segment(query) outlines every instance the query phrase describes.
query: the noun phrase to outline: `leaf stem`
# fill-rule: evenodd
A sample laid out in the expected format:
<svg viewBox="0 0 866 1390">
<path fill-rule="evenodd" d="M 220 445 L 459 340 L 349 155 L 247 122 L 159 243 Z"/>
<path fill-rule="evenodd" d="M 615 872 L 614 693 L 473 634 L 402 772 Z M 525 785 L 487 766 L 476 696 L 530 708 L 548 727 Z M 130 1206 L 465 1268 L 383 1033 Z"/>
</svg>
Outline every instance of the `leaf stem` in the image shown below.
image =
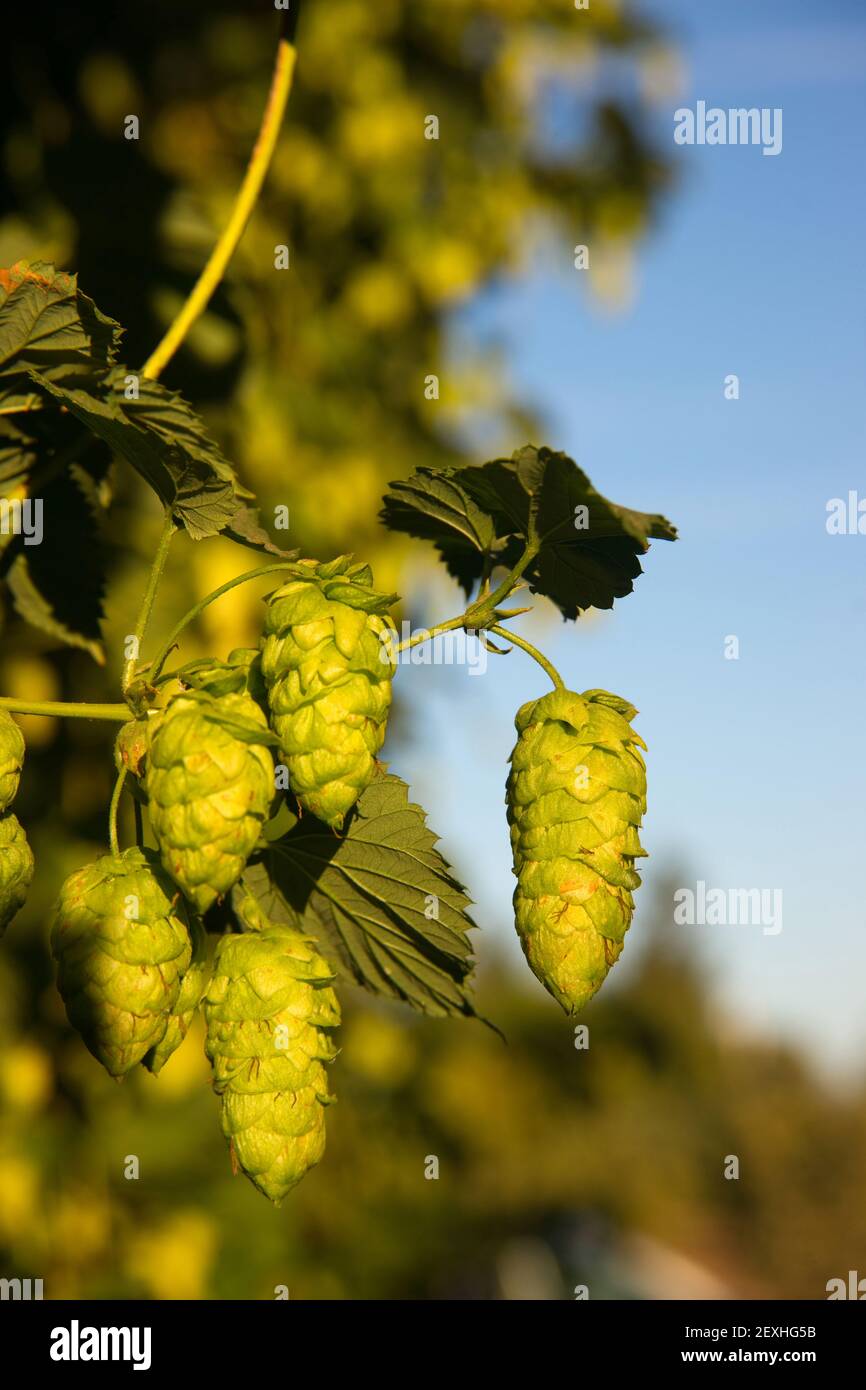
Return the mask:
<svg viewBox="0 0 866 1390">
<path fill-rule="evenodd" d="M 297 54 L 292 35 L 299 0 L 292 0 L 290 19 L 285 16 L 276 56 L 272 80 L 257 139 L 229 220 L 183 307 L 143 367 L 143 375 L 156 379 L 182 343 L 193 323 L 203 313 L 219 283 L 252 215 L 271 161 L 292 84 Z"/>
<path fill-rule="evenodd" d="M 446 632 L 464 627 L 465 613 L 457 617 L 441 622 L 428 629 L 420 629 L 411 636 L 392 648 L 392 653 L 396 655 L 403 651 L 407 650 Z"/>
<path fill-rule="evenodd" d="M 171 514 L 167 512 L 158 548 L 153 561 L 148 582 L 142 602 L 135 628 L 133 646 L 135 654 L 126 661 L 122 681 L 122 691 L 126 692 L 134 679 L 140 651 L 154 603 L 159 584 L 163 574 L 171 541 L 177 529 Z"/>
<path fill-rule="evenodd" d="M 130 710 L 127 704 L 71 703 L 56 701 L 31 701 L 0 696 L 0 708 L 15 713 L 51 717 L 90 719 L 124 722 L 130 718 Z"/>
<path fill-rule="evenodd" d="M 494 607 L 507 598 L 514 588 L 517 581 L 523 574 L 538 552 L 539 547 L 537 542 L 529 540 L 523 553 L 515 566 L 492 593 L 484 597 L 484 603 Z"/>
<path fill-rule="evenodd" d="M 287 560 L 267 565 L 245 572 L 220 586 L 195 604 L 179 621 L 172 630 L 150 667 L 148 675 L 149 684 L 154 685 L 158 682 L 165 662 L 179 635 L 206 607 L 224 594 L 243 583 L 291 568 L 295 565 L 295 561 Z"/>
<path fill-rule="evenodd" d="M 565 683 L 556 669 L 541 652 L 526 640 L 499 624 L 490 627 L 489 631 L 507 640 L 524 651 L 535 660 L 548 676 L 556 689 L 565 689 Z"/>
<path fill-rule="evenodd" d="M 109 809 L 109 839 L 111 852 L 115 857 L 120 854 L 117 825 L 118 807 L 128 769 L 124 768 L 119 773 L 113 791 Z"/>
</svg>

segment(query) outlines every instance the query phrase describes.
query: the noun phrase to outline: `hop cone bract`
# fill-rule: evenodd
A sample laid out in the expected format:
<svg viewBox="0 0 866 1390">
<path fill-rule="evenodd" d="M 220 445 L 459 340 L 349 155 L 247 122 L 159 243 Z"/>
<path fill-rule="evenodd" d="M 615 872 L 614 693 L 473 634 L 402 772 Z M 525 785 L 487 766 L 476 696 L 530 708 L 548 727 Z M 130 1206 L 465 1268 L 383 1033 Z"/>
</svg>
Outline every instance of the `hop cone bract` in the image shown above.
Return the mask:
<svg viewBox="0 0 866 1390">
<path fill-rule="evenodd" d="M 624 700 L 598 689 L 579 694 L 558 689 L 521 707 L 515 721 L 519 737 L 513 752 L 507 788 L 507 804 L 517 888 L 513 897 L 517 930 L 532 971 L 569 1014 L 581 1010 L 597 991 L 620 954 L 633 911 L 632 892 L 641 884 L 634 860 L 644 855 L 637 832 L 646 809 L 646 769 L 640 749 L 646 747 L 629 723 L 637 711 Z"/>
<path fill-rule="evenodd" d="M 5 932 L 6 928 L 25 901 L 34 874 L 34 859 L 24 831 L 16 817 L 10 811 L 0 815 L 0 937 Z"/>
<path fill-rule="evenodd" d="M 185 1039 L 194 1016 L 202 1001 L 209 978 L 209 964 L 207 948 L 207 935 L 199 919 L 192 916 L 189 926 L 192 954 L 189 966 L 183 975 L 177 999 L 168 1018 L 165 1032 L 160 1042 L 148 1052 L 144 1059 L 144 1065 L 156 1076 L 164 1065 Z"/>
<path fill-rule="evenodd" d="M 397 596 L 375 593 L 369 568 L 344 557 L 324 566 L 307 560 L 294 567 L 291 578 L 269 597 L 262 651 L 262 669 L 268 689 L 272 726 L 279 737 L 281 755 L 288 771 L 289 785 L 302 806 L 334 829 L 341 828 L 345 816 L 374 776 L 375 759 L 384 741 L 395 667 L 390 637 L 394 625 L 385 612 Z"/>
<path fill-rule="evenodd" d="M 115 1078 L 124 1075 L 161 1041 L 178 1000 L 182 980 L 192 958 L 187 909 L 153 853 L 132 847 L 117 856 L 107 855 L 69 876 L 61 889 L 51 936 L 51 947 L 58 964 L 58 986 L 71 1023 L 81 1035 L 89 1050 Z"/>
<path fill-rule="evenodd" d="M 0 709 L 0 812 L 5 811 L 15 798 L 17 791 L 25 753 L 25 742 L 19 726 L 4 709 Z"/>
<path fill-rule="evenodd" d="M 240 738 L 230 727 L 232 720 L 249 728 L 267 730 L 266 718 L 253 698 L 243 691 L 215 697 L 204 691 L 192 691 L 175 696 L 166 707 L 151 718 L 144 784 L 150 819 L 165 869 L 201 914 L 228 892 L 238 880 L 257 841 L 274 795 L 273 761 L 267 746 Z"/>
<path fill-rule="evenodd" d="M 321 1157 L 325 1146 L 325 1108 L 330 1102 L 324 1065 L 337 1054 L 328 1032 L 340 1023 L 339 1003 L 331 986 L 332 972 L 309 939 L 291 929 L 267 924 L 263 930 L 222 937 L 218 943 L 213 975 L 205 998 L 207 1029 L 206 1049 L 214 1070 L 214 1087 L 220 1098 L 222 1128 L 231 1145 L 233 1160 L 261 1192 L 277 1204 Z"/>
</svg>

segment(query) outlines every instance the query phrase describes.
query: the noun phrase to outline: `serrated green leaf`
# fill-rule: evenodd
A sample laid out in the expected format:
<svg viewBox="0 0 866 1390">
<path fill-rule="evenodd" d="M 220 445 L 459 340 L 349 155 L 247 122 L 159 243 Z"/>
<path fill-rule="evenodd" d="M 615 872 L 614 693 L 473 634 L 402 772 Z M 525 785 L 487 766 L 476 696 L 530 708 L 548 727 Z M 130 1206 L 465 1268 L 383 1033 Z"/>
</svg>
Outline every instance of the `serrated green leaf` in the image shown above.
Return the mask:
<svg viewBox="0 0 866 1390">
<path fill-rule="evenodd" d="M 63 643 L 86 651 L 101 665 L 105 659 L 99 632 L 106 571 L 104 553 L 92 509 L 72 477 L 66 473 L 53 480 L 43 492 L 43 539 L 40 545 L 25 546 L 17 536 L 3 556 L 6 581 L 16 610 L 27 622 Z"/>
<path fill-rule="evenodd" d="M 114 361 L 121 332 L 120 326 L 99 311 L 91 300 L 78 289 L 76 276 L 58 271 L 51 264 L 18 262 L 13 268 L 0 270 L 0 396 L 3 412 L 30 410 L 42 404 L 27 374 L 34 369 L 52 382 L 71 384 L 78 376 L 109 370 Z"/>
<path fill-rule="evenodd" d="M 408 800 L 408 788 L 397 776 L 382 774 L 362 793 L 344 835 L 339 838 L 312 817 L 304 816 L 284 837 L 262 853 L 250 891 L 268 894 L 263 906 L 271 917 L 281 908 L 303 930 L 318 938 L 323 950 L 331 953 L 354 980 L 376 994 L 399 999 L 430 1015 L 475 1015 L 466 987 L 473 963 L 468 931 L 475 926 L 467 912 L 469 900 L 441 854 L 421 808 Z"/>
<path fill-rule="evenodd" d="M 18 421 L 12 419 L 0 417 L 0 497 L 7 497 L 16 489 L 26 487 L 27 481 L 38 460 L 38 443 L 34 433 L 26 428 L 23 423 L 28 418 L 24 416 Z"/>
<path fill-rule="evenodd" d="M 532 591 L 548 596 L 568 619 L 589 607 L 606 608 L 632 591 L 634 579 L 642 572 L 637 556 L 648 550 L 650 538 L 675 540 L 677 531 L 663 516 L 641 513 L 610 502 L 595 489 L 587 476 L 568 455 L 528 446 L 506 459 L 432 475 L 429 469 L 419 470 L 407 484 L 393 484 L 382 515 L 390 528 L 433 541 L 468 595 L 481 577 L 491 555 L 498 566 L 514 567 L 530 539 L 539 549 L 524 575 Z M 486 518 L 487 530 L 478 520 L 479 514 Z"/>
<path fill-rule="evenodd" d="M 237 507 L 230 521 L 225 528 L 225 534 L 238 543 L 254 550 L 287 559 L 295 559 L 300 553 L 298 549 L 284 550 L 273 541 L 261 523 L 258 509 L 241 503 Z"/>
<path fill-rule="evenodd" d="M 526 495 L 527 527 L 531 521 L 541 545 L 538 554 L 525 574 L 531 590 L 552 599 L 566 618 L 575 618 L 586 608 L 611 609 L 615 600 L 632 592 L 634 579 L 643 572 L 637 556 L 648 551 L 650 538 L 676 540 L 677 530 L 661 515 L 638 512 L 611 502 L 596 491 L 586 474 L 565 454 L 527 448 L 513 457 L 514 470 Z M 521 547 L 512 541 L 506 563 L 516 563 Z"/>
<path fill-rule="evenodd" d="M 130 374 L 123 367 L 115 369 L 104 382 L 91 382 L 68 389 L 55 384 L 36 371 L 30 377 L 48 396 L 61 403 L 115 452 L 125 458 L 142 475 L 192 538 L 198 540 L 220 533 L 233 519 L 247 490 L 242 489 L 230 464 L 207 434 L 203 422 L 180 396 L 151 381 L 140 379 L 138 399 L 125 399 L 124 386 Z"/>
<path fill-rule="evenodd" d="M 460 484 L 456 469 L 438 471 L 423 466 L 408 480 L 391 482 L 380 517 L 389 529 L 434 542 L 449 571 L 468 593 L 481 573 L 485 557 L 501 549 L 492 517 Z"/>
</svg>

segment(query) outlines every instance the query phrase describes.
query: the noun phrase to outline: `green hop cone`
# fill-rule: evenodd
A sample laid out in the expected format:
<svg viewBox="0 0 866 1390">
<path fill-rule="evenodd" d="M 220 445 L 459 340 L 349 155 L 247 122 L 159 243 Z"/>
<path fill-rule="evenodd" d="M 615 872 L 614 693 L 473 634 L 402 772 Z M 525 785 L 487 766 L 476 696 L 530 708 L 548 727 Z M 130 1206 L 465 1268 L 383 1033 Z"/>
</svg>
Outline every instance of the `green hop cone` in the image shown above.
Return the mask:
<svg viewBox="0 0 866 1390">
<path fill-rule="evenodd" d="M 309 939 L 289 928 L 267 924 L 262 930 L 222 937 L 218 943 L 213 973 L 205 999 L 207 1030 L 206 1051 L 213 1065 L 214 1088 L 220 1098 L 222 1130 L 230 1144 L 234 1162 L 263 1194 L 278 1204 L 322 1156 L 325 1145 L 325 1107 L 333 1100 L 328 1092 L 325 1066 L 337 1053 L 328 1031 L 340 1023 L 339 1003 L 331 986 L 332 971 Z"/>
<path fill-rule="evenodd" d="M 142 775 L 149 744 L 149 721 L 145 718 L 132 720 L 122 725 L 116 737 L 114 753 L 115 765 L 118 772 L 127 771 L 137 778 Z"/>
<path fill-rule="evenodd" d="M 25 754 L 25 742 L 19 726 L 4 709 L 0 709 L 0 812 L 5 811 L 15 798 L 17 791 Z"/>
<path fill-rule="evenodd" d="M 16 817 L 10 811 L 0 815 L 0 937 L 25 901 L 34 874 L 34 859 L 24 831 Z"/>
<path fill-rule="evenodd" d="M 51 936 L 52 952 L 58 964 L 58 986 L 70 1020 L 90 1050 L 112 1076 L 120 1077 L 133 1068 L 162 1040 L 178 1000 L 181 984 L 191 960 L 188 914 L 182 900 L 152 852 L 131 848 L 117 856 L 107 855 L 69 876 L 61 889 Z"/>
<path fill-rule="evenodd" d="M 287 767 L 290 786 L 301 806 L 337 831 L 374 774 L 376 757 L 384 740 L 395 668 L 392 637 L 394 626 L 386 611 L 397 597 L 374 592 L 369 566 L 352 564 L 349 556 L 324 565 L 305 560 L 293 568 L 291 578 L 269 597 L 262 649 L 262 670 L 268 689 L 272 726 L 279 737 L 281 757 Z"/>
<path fill-rule="evenodd" d="M 195 1014 L 203 999 L 210 973 L 207 946 L 207 935 L 199 919 L 192 916 L 189 928 L 192 951 L 191 962 L 183 975 L 177 999 L 169 1016 L 165 1032 L 158 1044 L 148 1052 L 144 1059 L 144 1066 L 157 1076 L 164 1065 L 185 1039 Z"/>
<path fill-rule="evenodd" d="M 624 700 L 598 689 L 581 695 L 559 689 L 521 707 L 515 721 L 519 737 L 513 752 L 506 792 L 516 883 L 514 902 L 517 931 L 531 969 L 569 1015 L 580 1011 L 598 990 L 620 954 L 633 911 L 632 892 L 641 884 L 634 860 L 644 855 L 637 832 L 646 809 L 646 773 L 640 749 L 646 746 L 629 724 L 637 711 Z"/>
<path fill-rule="evenodd" d="M 271 739 L 264 714 L 251 696 L 245 692 L 229 693 L 217 698 L 202 690 L 175 695 L 166 708 L 151 717 L 144 786 L 151 822 L 164 867 L 201 914 L 229 892 L 240 877 L 267 818 L 274 795 L 273 761 L 268 748 L 256 740 L 260 732 Z"/>
</svg>

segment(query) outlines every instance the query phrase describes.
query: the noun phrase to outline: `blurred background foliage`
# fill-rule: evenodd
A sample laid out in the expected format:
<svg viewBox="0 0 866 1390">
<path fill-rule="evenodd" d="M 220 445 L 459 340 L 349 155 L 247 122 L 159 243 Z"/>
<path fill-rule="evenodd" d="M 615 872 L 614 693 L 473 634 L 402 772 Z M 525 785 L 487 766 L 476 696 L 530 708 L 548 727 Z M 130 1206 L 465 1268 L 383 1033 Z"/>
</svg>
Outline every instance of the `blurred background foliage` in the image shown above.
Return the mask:
<svg viewBox="0 0 866 1390">
<path fill-rule="evenodd" d="M 197 1027 L 157 1081 L 141 1070 L 118 1087 L 67 1030 L 38 934 L 15 929 L 0 963 L 0 1091 L 5 1119 L 0 1154 L 0 1267 L 6 1275 L 43 1277 L 46 1297 L 271 1298 L 282 1284 L 293 1298 L 568 1298 L 584 1283 L 593 1298 L 742 1297 L 822 1298 L 828 1277 L 847 1276 L 851 1253 L 866 1241 L 861 1172 L 866 1155 L 866 1095 L 831 1096 L 793 1051 L 744 1037 L 714 1009 L 710 985 L 693 962 L 671 947 L 662 911 L 654 928 L 646 910 L 632 946 L 641 959 L 626 982 L 613 982 L 588 1013 L 589 1047 L 577 1049 L 571 1025 L 528 979 L 516 981 L 485 956 L 479 1004 L 506 1034 L 506 1043 L 480 1023 L 439 1023 L 371 1003 L 351 990 L 332 1080 L 340 1101 L 330 1112 L 327 1156 L 277 1211 L 229 1168 Z M 739 1181 L 723 1176 L 728 1154 L 740 1156 Z M 123 1176 L 129 1154 L 141 1162 L 138 1180 Z"/>
<path fill-rule="evenodd" d="M 67 1029 L 46 949 L 47 916 L 61 878 L 101 849 L 113 773 L 109 727 L 22 717 L 29 755 L 17 806 L 40 865 L 30 902 L 5 938 L 0 965 L 0 1273 L 45 1278 L 46 1297 L 271 1297 L 281 1283 L 296 1297 L 565 1297 L 586 1281 L 593 1297 L 743 1294 L 817 1298 L 866 1235 L 860 1178 L 866 1151 L 864 1095 L 831 1095 L 793 1053 L 744 1039 L 714 1015 L 709 981 L 656 930 L 626 984 L 612 984 L 590 1014 L 591 1048 L 576 1051 L 571 1027 L 529 978 L 515 981 L 486 945 L 479 1006 L 507 1034 L 507 1046 L 482 1025 L 433 1023 L 349 998 L 325 1162 L 277 1213 L 229 1169 L 199 1036 L 193 1034 L 157 1082 L 143 1073 L 115 1087 Z M 649 107 L 674 59 L 644 11 L 602 0 L 580 13 L 563 0 L 309 0 L 301 21 L 298 82 L 264 195 L 223 287 L 164 377 L 198 406 L 268 515 L 289 506 L 289 542 L 323 558 L 351 548 L 372 560 L 380 589 L 406 589 L 407 551 L 375 519 L 384 484 L 421 464 L 442 465 L 464 457 L 468 421 L 482 419 L 491 450 L 518 446 L 534 433 L 531 403 L 506 397 L 496 357 L 454 342 L 450 317 L 498 277 L 519 275 L 539 237 L 553 237 L 570 262 L 575 244 L 592 240 L 591 284 L 614 301 L 625 290 L 633 250 L 652 223 L 672 174 L 648 141 Z M 181 303 L 226 217 L 258 126 L 277 27 L 269 4 L 194 0 L 121 7 L 98 0 L 84 8 L 22 9 L 6 34 L 2 110 L 0 265 L 38 257 L 79 272 L 83 289 L 127 329 L 125 360 L 142 362 Z M 114 699 L 124 648 L 160 524 L 159 508 L 133 477 L 116 473 L 102 530 L 109 566 L 103 671 L 81 652 L 59 651 L 3 611 L 0 690 L 26 698 Z M 156 618 L 162 631 L 198 597 L 252 562 L 233 544 L 177 538 Z M 256 642 L 261 617 L 253 585 L 212 607 L 184 647 L 184 658 Z M 740 1154 L 740 1181 L 723 1180 L 726 1153 Z M 140 140 L 123 139 L 126 115 L 140 116 Z M 123 1178 L 128 1154 L 141 1160 L 139 1181 Z M 290 247 L 290 270 L 273 268 L 278 245 Z M 426 116 L 439 116 L 440 139 L 424 139 Z M 440 400 L 425 398 L 428 375 L 440 377 Z M 424 1179 L 427 1157 L 439 1158 L 439 1180 Z M 428 582 L 413 559 L 412 585 Z"/>
</svg>

